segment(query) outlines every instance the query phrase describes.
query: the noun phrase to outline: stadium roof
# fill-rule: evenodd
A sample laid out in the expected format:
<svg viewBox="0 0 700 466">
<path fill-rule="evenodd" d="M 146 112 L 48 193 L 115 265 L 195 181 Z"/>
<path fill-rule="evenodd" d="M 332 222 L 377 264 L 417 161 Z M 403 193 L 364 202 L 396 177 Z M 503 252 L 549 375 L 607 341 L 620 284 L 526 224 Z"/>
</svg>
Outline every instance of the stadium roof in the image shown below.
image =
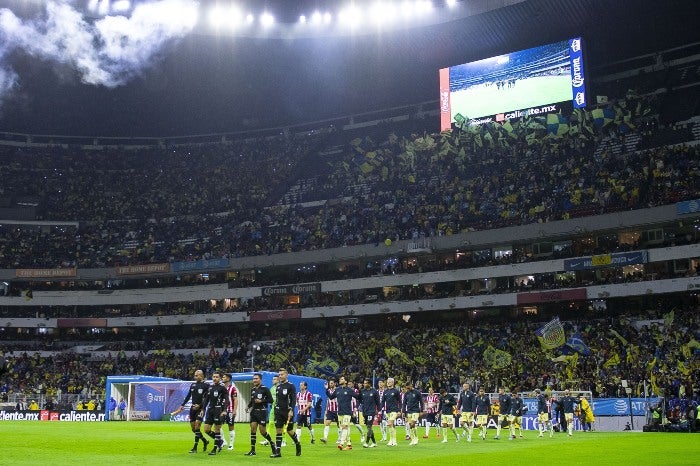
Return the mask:
<svg viewBox="0 0 700 466">
<path fill-rule="evenodd" d="M 280 28 L 273 32 L 237 33 L 210 29 L 203 23 L 204 11 L 212 2 L 188 0 L 131 1 L 128 13 L 100 15 L 89 9 L 106 0 L 7 0 L 0 9 L 0 132 L 94 136 L 164 136 L 227 132 L 300 123 L 430 101 L 437 103 L 438 68 L 582 35 L 587 43 L 589 71 L 599 65 L 700 40 L 697 27 L 700 21 L 696 0 L 499 0 L 458 0 L 458 14 L 442 1 L 433 0 L 438 16 L 383 29 L 365 25 L 350 31 L 291 34 L 302 7 L 341 3 L 320 1 L 266 2 L 271 11 L 278 7 Z M 134 13 L 136 5 L 155 5 L 166 10 L 157 17 Z M 192 3 L 197 7 L 200 17 L 184 14 Z"/>
</svg>

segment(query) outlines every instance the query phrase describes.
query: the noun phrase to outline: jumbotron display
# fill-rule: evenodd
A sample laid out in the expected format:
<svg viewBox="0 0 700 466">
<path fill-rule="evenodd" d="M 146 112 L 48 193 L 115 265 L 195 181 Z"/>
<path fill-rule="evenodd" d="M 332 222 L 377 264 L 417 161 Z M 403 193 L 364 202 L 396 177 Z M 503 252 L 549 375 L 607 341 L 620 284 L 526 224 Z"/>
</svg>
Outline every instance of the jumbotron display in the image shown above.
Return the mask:
<svg viewBox="0 0 700 466">
<path fill-rule="evenodd" d="M 450 129 L 453 123 L 461 126 L 466 122 L 476 124 L 492 121 L 502 121 L 527 115 L 542 114 L 560 110 L 556 104 L 572 100 L 575 108 L 586 107 L 586 98 L 582 44 L 581 37 L 441 69 L 439 73 L 440 81 L 440 98 L 441 130 Z"/>
</svg>

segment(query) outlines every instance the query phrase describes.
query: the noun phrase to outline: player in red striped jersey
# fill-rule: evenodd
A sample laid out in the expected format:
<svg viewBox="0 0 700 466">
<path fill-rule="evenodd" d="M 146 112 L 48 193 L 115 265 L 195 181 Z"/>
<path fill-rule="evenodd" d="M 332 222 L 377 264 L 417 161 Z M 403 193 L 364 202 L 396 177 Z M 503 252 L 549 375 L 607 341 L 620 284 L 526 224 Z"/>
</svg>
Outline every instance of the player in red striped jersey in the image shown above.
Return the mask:
<svg viewBox="0 0 700 466">
<path fill-rule="evenodd" d="M 381 411 L 377 414 L 379 417 L 379 424 L 383 442 L 387 441 L 387 431 L 386 408 L 385 404 L 381 404 Z M 378 389 L 379 399 L 382 400 L 385 389 L 385 384 L 384 380 L 378 380 Z"/>
<path fill-rule="evenodd" d="M 221 376 L 227 391 L 228 404 L 225 422 L 228 427 L 229 436 L 228 447 L 229 450 L 233 450 L 235 435 L 235 420 L 238 404 L 238 394 L 236 386 L 231 381 L 231 376 L 229 373 L 225 373 Z M 222 431 L 223 446 L 227 445 L 226 439 Z"/>
<path fill-rule="evenodd" d="M 298 440 L 301 440 L 302 427 L 307 427 L 309 430 L 311 438 L 311 444 L 315 444 L 314 431 L 310 421 L 311 417 L 310 412 L 312 406 L 313 394 L 307 389 L 308 387 L 307 382 L 303 381 L 300 384 L 300 391 L 296 394 L 297 416 L 297 427 L 296 432 Z"/>
<path fill-rule="evenodd" d="M 430 428 L 434 423 L 437 427 L 439 437 L 439 427 L 436 422 L 436 416 L 439 410 L 440 399 L 439 395 L 435 393 L 432 387 L 429 387 L 428 392 L 426 396 L 424 405 L 425 407 L 426 416 L 425 433 L 423 438 L 429 438 Z"/>
<path fill-rule="evenodd" d="M 335 422 L 338 429 L 338 439 L 336 443 L 340 443 L 340 427 L 338 419 L 338 404 L 337 399 L 333 399 L 327 398 L 326 405 L 323 437 L 321 440 L 322 443 L 327 443 L 331 423 Z M 334 379 L 329 379 L 327 391 L 333 393 L 337 387 Z"/>
</svg>

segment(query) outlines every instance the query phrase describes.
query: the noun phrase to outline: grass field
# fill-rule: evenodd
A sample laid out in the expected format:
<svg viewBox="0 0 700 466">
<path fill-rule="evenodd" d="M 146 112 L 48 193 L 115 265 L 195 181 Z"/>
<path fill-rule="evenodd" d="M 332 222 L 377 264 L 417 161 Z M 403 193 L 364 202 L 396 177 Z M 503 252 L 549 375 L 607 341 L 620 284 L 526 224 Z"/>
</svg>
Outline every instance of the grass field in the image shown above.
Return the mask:
<svg viewBox="0 0 700 466">
<path fill-rule="evenodd" d="M 505 439 L 455 443 L 451 436 L 450 443 L 442 445 L 432 429 L 432 439 L 420 439 L 419 445 L 411 447 L 401 440 L 398 447 L 390 448 L 380 444 L 376 449 L 362 449 L 357 431 L 353 432 L 353 451 L 338 451 L 333 443 L 309 445 L 308 431 L 302 436 L 303 452 L 301 457 L 295 457 L 292 441 L 283 450 L 283 458 L 271 459 L 269 447 L 257 445 L 258 457 L 243 456 L 249 449 L 249 430 L 247 424 L 237 425 L 234 451 L 225 450 L 213 457 L 202 453 L 188 454 L 193 437 L 186 424 L 166 422 L 116 422 L 86 423 L 26 421 L 22 422 L 0 422 L 0 432 L 4 440 L 0 464 L 85 465 L 105 465 L 119 464 L 142 465 L 218 464 L 255 465 L 288 464 L 317 466 L 353 463 L 364 465 L 461 465 L 467 462 L 475 464 L 550 464 L 671 465 L 700 465 L 700 434 L 686 434 L 623 432 L 615 433 L 576 433 L 570 439 L 564 434 L 555 434 L 554 438 L 537 438 L 535 431 L 526 432 L 526 438 L 512 441 Z M 316 426 L 317 439 L 323 428 Z M 404 432 L 401 427 L 398 432 L 400 438 Z M 331 440 L 335 442 L 335 435 L 331 431 Z M 488 431 L 491 438 L 495 431 Z"/>
</svg>

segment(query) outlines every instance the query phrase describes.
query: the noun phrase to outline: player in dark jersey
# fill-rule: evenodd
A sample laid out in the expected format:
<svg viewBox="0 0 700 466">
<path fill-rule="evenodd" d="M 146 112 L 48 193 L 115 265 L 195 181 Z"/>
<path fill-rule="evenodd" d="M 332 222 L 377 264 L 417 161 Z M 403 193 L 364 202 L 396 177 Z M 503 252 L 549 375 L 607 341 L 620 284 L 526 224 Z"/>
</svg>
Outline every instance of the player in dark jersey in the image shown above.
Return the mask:
<svg viewBox="0 0 700 466">
<path fill-rule="evenodd" d="M 559 400 L 564 414 L 567 425 L 567 432 L 568 436 L 572 436 L 574 427 L 574 410 L 576 403 L 576 399 L 570 394 L 570 390 L 566 389 L 564 392 L 564 396 Z"/>
<path fill-rule="evenodd" d="M 204 407 L 203 426 L 206 434 L 214 439 L 214 445 L 208 455 L 216 455 L 222 448 L 221 426 L 225 420 L 228 406 L 228 391 L 221 382 L 221 371 L 214 371 L 212 378 L 212 384 L 209 389 Z"/>
<path fill-rule="evenodd" d="M 179 414 L 190 401 L 191 403 L 189 415 L 191 429 L 194 434 L 194 446 L 188 453 L 197 453 L 199 441 L 201 440 L 203 444 L 203 451 L 206 451 L 209 441 L 204 438 L 201 432 L 201 415 L 203 407 L 203 403 L 209 389 L 209 385 L 204 380 L 204 376 L 203 371 L 197 370 L 194 374 L 195 382 L 191 384 L 187 395 L 181 405 L 171 415 Z"/>
<path fill-rule="evenodd" d="M 340 421 L 341 429 L 341 433 L 340 442 L 337 447 L 341 450 L 352 450 L 349 427 L 351 423 L 352 411 L 352 398 L 359 399 L 360 395 L 352 388 L 348 386 L 345 377 L 340 376 L 339 381 L 340 386 L 335 391 L 331 392 L 329 387 L 326 383 L 326 394 L 329 399 L 336 399 L 338 403 L 338 417 Z"/>
<path fill-rule="evenodd" d="M 360 392 L 361 398 L 361 412 L 367 429 L 366 438 L 363 443 L 363 447 L 368 448 L 372 448 L 376 447 L 376 442 L 373 430 L 373 424 L 376 416 L 381 413 L 380 397 L 378 391 L 371 386 L 370 378 L 365 378 Z"/>
<path fill-rule="evenodd" d="M 439 407 L 441 415 L 442 432 L 443 436 L 442 443 L 448 443 L 447 434 L 448 427 L 455 434 L 456 440 L 459 443 L 459 435 L 455 427 L 454 418 L 454 411 L 457 404 L 457 401 L 453 395 L 449 394 L 445 388 L 442 388 L 440 397 L 439 398 Z"/>
<path fill-rule="evenodd" d="M 459 394 L 457 410 L 461 413 L 460 418 L 460 425 L 463 431 L 463 436 L 467 435 L 467 441 L 471 443 L 473 431 L 474 419 L 475 400 L 476 396 L 472 390 L 470 384 L 465 382 L 462 387 L 462 389 Z"/>
<path fill-rule="evenodd" d="M 484 387 L 479 387 L 478 394 L 475 400 L 475 407 L 476 427 L 480 428 L 479 436 L 484 440 L 486 440 L 486 435 L 488 420 L 488 416 L 490 413 L 491 405 L 489 396 L 485 394 Z"/>
<path fill-rule="evenodd" d="M 510 405 L 509 421 L 510 427 L 510 438 L 511 440 L 516 438 L 515 434 L 516 428 L 519 432 L 519 437 L 523 439 L 522 426 L 522 416 L 527 409 L 524 404 L 523 400 L 518 392 L 514 391 L 512 394 Z"/>
<path fill-rule="evenodd" d="M 293 384 L 288 381 L 288 373 L 286 368 L 279 368 L 279 382 L 276 388 L 276 402 L 274 416 L 274 421 L 276 429 L 276 450 L 270 457 L 281 457 L 281 449 L 283 437 L 283 429 L 286 424 L 287 427 L 287 435 L 294 441 L 296 449 L 296 456 L 301 456 L 301 445 L 294 430 L 294 407 L 296 403 L 296 390 Z"/>
<path fill-rule="evenodd" d="M 406 382 L 406 390 L 403 403 L 403 409 L 406 413 L 406 421 L 409 427 L 409 433 L 411 440 L 410 445 L 418 445 L 418 440 L 417 425 L 420 415 L 423 410 L 423 405 L 422 394 L 418 389 L 414 388 L 412 382 Z"/>
<path fill-rule="evenodd" d="M 539 433 L 538 437 L 544 437 L 544 432 L 549 429 L 550 435 L 550 439 L 553 435 L 553 427 L 551 417 L 551 405 L 547 395 L 541 392 L 540 389 L 536 389 L 535 393 L 538 405 L 538 427 Z"/>
<path fill-rule="evenodd" d="M 245 455 L 250 456 L 256 455 L 256 449 L 257 431 L 259 430 L 261 435 L 266 439 L 271 446 L 273 454 L 276 450 L 271 437 L 267 432 L 266 426 L 268 419 L 268 407 L 272 402 L 272 396 L 269 389 L 262 384 L 262 375 L 256 372 L 253 376 L 250 401 L 245 411 L 250 413 L 250 438 L 251 450 Z"/>
<path fill-rule="evenodd" d="M 394 385 L 394 378 L 388 378 L 386 382 L 386 389 L 385 389 L 380 403 L 384 406 L 387 414 L 387 418 L 389 435 L 389 441 L 386 446 L 397 446 L 396 435 L 396 430 L 395 423 L 398 416 L 401 411 L 401 393 Z"/>
<path fill-rule="evenodd" d="M 500 387 L 498 392 L 499 394 L 498 398 L 499 402 L 499 412 L 497 424 L 497 430 L 496 435 L 493 439 L 499 439 L 501 431 L 503 424 L 507 425 L 504 427 L 510 427 L 509 417 L 510 411 L 511 395 L 507 391 L 506 387 Z"/>
</svg>

